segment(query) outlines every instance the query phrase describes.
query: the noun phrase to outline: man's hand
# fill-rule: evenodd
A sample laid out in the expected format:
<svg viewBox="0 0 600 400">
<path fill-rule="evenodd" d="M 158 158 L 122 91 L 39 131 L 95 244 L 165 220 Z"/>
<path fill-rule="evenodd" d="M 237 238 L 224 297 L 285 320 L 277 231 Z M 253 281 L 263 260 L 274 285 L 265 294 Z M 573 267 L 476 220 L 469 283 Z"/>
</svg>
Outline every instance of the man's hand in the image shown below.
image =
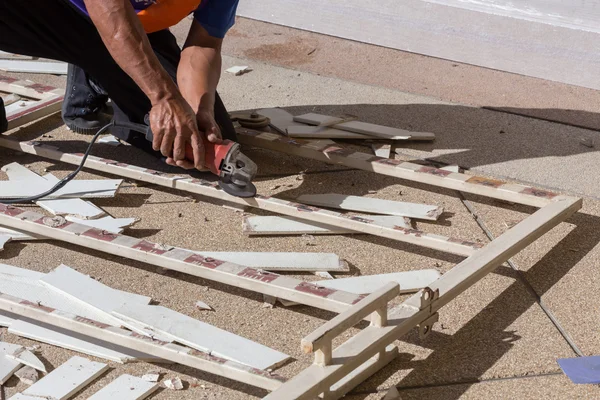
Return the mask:
<svg viewBox="0 0 600 400">
<path fill-rule="evenodd" d="M 197 112 L 196 117 L 197 121 L 200 132 L 206 136 L 209 142 L 214 143 L 220 143 L 222 140 L 222 135 L 219 127 L 215 120 L 213 111 L 203 108 L 202 108 Z"/>
<path fill-rule="evenodd" d="M 157 151 L 160 150 L 169 165 L 176 166 L 186 169 L 204 169 L 204 163 L 205 151 L 195 114 L 189 105 L 181 96 L 178 97 L 165 99 L 153 104 L 150 114 L 150 123 L 153 134 L 153 149 Z M 186 146 L 191 146 L 193 153 L 193 160 L 186 160 Z"/>
</svg>

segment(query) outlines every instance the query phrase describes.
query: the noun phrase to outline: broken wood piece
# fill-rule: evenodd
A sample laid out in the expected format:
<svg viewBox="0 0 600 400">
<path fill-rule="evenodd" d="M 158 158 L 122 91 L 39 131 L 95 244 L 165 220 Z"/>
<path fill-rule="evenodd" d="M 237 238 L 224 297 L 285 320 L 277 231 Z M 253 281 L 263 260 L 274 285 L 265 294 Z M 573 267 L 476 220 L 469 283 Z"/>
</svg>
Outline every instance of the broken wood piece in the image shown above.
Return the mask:
<svg viewBox="0 0 600 400">
<path fill-rule="evenodd" d="M 24 320 L 13 320 L 9 327 L 8 332 L 15 335 L 59 347 L 79 352 L 88 355 L 124 364 L 132 362 L 153 362 L 158 363 L 166 361 L 157 357 L 141 352 L 102 341 L 71 331 L 39 322 L 31 322 Z"/>
<path fill-rule="evenodd" d="M 259 114 L 267 117 L 271 120 L 269 126 L 281 134 L 287 135 L 287 129 L 291 127 L 298 126 L 307 126 L 301 123 L 294 122 L 293 115 L 286 111 L 280 108 L 269 108 L 267 109 L 263 109 L 257 110 L 258 115 Z"/>
<path fill-rule="evenodd" d="M 119 139 L 112 135 L 107 135 L 97 140 L 98 143 L 107 144 L 116 147 L 120 145 L 121 145 L 121 143 Z"/>
<path fill-rule="evenodd" d="M 46 369 L 43 363 L 30 351 L 26 349 L 22 346 L 5 342 L 0 342 L 0 354 L 2 354 L 6 357 L 14 360 L 43 372 L 46 372 Z"/>
<path fill-rule="evenodd" d="M 183 384 L 180 378 L 176 376 L 176 378 L 165 380 L 163 383 L 166 388 L 172 390 L 182 390 L 183 388 Z"/>
<path fill-rule="evenodd" d="M 38 378 L 38 372 L 33 368 L 29 366 L 25 366 L 14 373 L 14 375 L 18 377 L 20 381 L 28 385 L 32 385 L 37 382 Z"/>
<path fill-rule="evenodd" d="M 1 96 L 6 110 L 6 107 L 21 100 L 21 97 L 15 94 L 12 93 L 6 96 Z"/>
<path fill-rule="evenodd" d="M 0 385 L 2 385 L 22 366 L 21 362 L 12 358 L 7 357 L 5 353 L 0 350 Z"/>
<path fill-rule="evenodd" d="M 440 277 L 440 273 L 434 269 L 425 269 L 427 270 L 407 271 L 385 274 L 369 275 L 329 280 L 321 280 L 316 283 L 322 286 L 333 289 L 337 289 L 358 294 L 367 294 L 373 292 L 388 282 L 397 282 L 400 286 L 400 294 L 413 293 L 429 285 Z"/>
<path fill-rule="evenodd" d="M 113 233 L 121 233 L 124 229 L 133 225 L 140 220 L 136 218 L 113 218 L 112 216 L 108 216 L 97 219 L 82 219 L 69 215 L 64 218 L 68 221 L 90 226 L 101 230 Z"/>
<path fill-rule="evenodd" d="M 105 211 L 96 206 L 90 202 L 81 199 L 73 198 L 68 199 L 57 199 L 36 201 L 36 204 L 54 215 L 71 216 L 82 219 L 96 219 L 106 214 Z"/>
<path fill-rule="evenodd" d="M 74 356 L 34 384 L 21 393 L 25 395 L 57 400 L 65 400 L 71 397 L 89 384 L 106 371 L 109 367 L 105 364 L 91 361 L 82 357 Z"/>
<path fill-rule="evenodd" d="M 294 117 L 294 121 L 306 123 L 312 125 L 320 125 L 323 123 L 330 123 L 333 128 L 367 135 L 381 137 L 389 139 L 396 137 L 399 141 L 401 136 L 405 140 L 434 140 L 435 136 L 433 133 L 423 132 L 413 132 L 401 129 L 357 121 L 350 121 L 342 120 L 336 123 L 334 117 L 313 113 L 309 113 L 298 117 Z"/>
<path fill-rule="evenodd" d="M 34 61 L 32 60 L 8 59 L 0 59 L 0 70 L 16 73 L 38 73 L 42 74 L 65 75 L 67 74 L 67 63 L 59 62 Z"/>
<path fill-rule="evenodd" d="M 161 375 L 159 371 L 149 371 L 143 375 L 141 379 L 142 379 L 149 382 L 158 382 L 160 379 L 160 375 Z"/>
<path fill-rule="evenodd" d="M 408 140 L 431 141 L 435 139 L 435 134 L 427 132 L 416 132 L 395 128 L 358 121 L 351 121 L 334 125 L 333 127 L 337 129 L 346 130 L 352 132 L 391 139 L 404 136 Z"/>
<path fill-rule="evenodd" d="M 113 315 L 123 319 L 127 325 L 128 320 L 134 321 L 172 340 L 200 351 L 223 358 L 238 362 L 262 370 L 273 369 L 281 365 L 289 359 L 287 355 L 260 344 L 223 330 L 167 308 L 158 306 L 126 304 L 114 311 Z"/>
<path fill-rule="evenodd" d="M 340 259 L 339 256 L 333 253 L 311 253 L 279 252 L 208 252 L 202 251 L 196 253 L 205 257 L 211 258 L 255 268 L 271 271 L 348 271 L 347 263 Z"/>
<path fill-rule="evenodd" d="M 40 283 L 68 297 L 73 301 L 79 302 L 84 306 L 90 307 L 101 313 L 106 313 L 113 326 L 120 326 L 121 321 L 110 314 L 113 310 L 121 307 L 124 304 L 148 304 L 150 301 L 148 297 L 126 292 L 120 292 L 76 271 L 68 266 L 62 265 L 40 279 Z"/>
<path fill-rule="evenodd" d="M 158 389 L 160 385 L 127 374 L 123 374 L 114 380 L 90 397 L 87 400 L 141 400 L 147 397 Z"/>
<path fill-rule="evenodd" d="M 391 142 L 387 142 L 385 143 L 371 143 L 371 147 L 375 155 L 379 157 L 386 158 L 390 158 L 391 154 L 392 147 L 392 143 Z"/>
<path fill-rule="evenodd" d="M 123 180 L 103 180 L 74 180 L 69 182 L 63 187 L 54 193 L 47 196 L 43 199 L 57 198 L 61 197 L 70 198 L 93 198 L 114 197 Z M 24 181 L 14 181 L 0 181 L 0 192 L 4 198 L 19 198 L 37 195 L 51 189 L 54 185 L 54 183 L 37 181 L 29 184 Z"/>
<path fill-rule="evenodd" d="M 10 52 L 0 51 L 0 59 L 17 59 L 30 60 L 34 59 L 34 57 L 23 55 L 11 53 Z"/>
<path fill-rule="evenodd" d="M 225 70 L 225 72 L 238 76 L 248 72 L 251 72 L 252 70 L 253 69 L 248 66 L 234 66 Z"/>
<path fill-rule="evenodd" d="M 7 164 L 1 167 L 0 170 L 6 173 L 7 176 L 10 181 L 19 181 L 30 180 L 39 181 L 44 183 L 44 178 L 39 175 L 33 171 L 22 165 L 16 162 L 12 162 L 14 163 Z"/>
<path fill-rule="evenodd" d="M 13 241 L 20 241 L 39 240 L 44 238 L 38 236 L 26 234 L 18 231 L 2 227 L 0 227 L 0 236 L 5 236 L 9 237 Z"/>
<path fill-rule="evenodd" d="M 212 310 L 214 309 L 205 303 L 201 301 L 196 301 L 195 305 L 197 309 L 204 310 L 214 311 Z"/>
<path fill-rule="evenodd" d="M 273 390 L 280 386 L 284 378 L 268 372 L 259 370 L 185 347 L 170 343 L 153 340 L 143 337 L 128 330 L 110 326 L 79 316 L 48 307 L 41 307 L 34 303 L 15 297 L 0 293 L 0 310 L 9 311 L 17 315 L 63 328 L 78 332 L 84 335 L 157 356 L 170 361 L 258 387 L 269 390 Z"/>
<path fill-rule="evenodd" d="M 404 216 L 411 218 L 436 221 L 443 212 L 443 207 L 422 204 L 402 202 L 364 197 L 331 193 L 329 194 L 301 195 L 296 199 L 302 203 L 346 210 L 378 214 Z"/>
<path fill-rule="evenodd" d="M 316 127 L 303 125 L 305 126 L 288 126 L 286 129 L 286 136 L 293 138 L 316 139 L 337 139 L 360 140 L 405 140 L 408 138 L 403 136 L 389 137 L 382 138 L 356 133 L 341 130 L 329 127 Z"/>
<path fill-rule="evenodd" d="M 324 115 L 313 113 L 308 113 L 293 117 L 293 121 L 305 124 L 316 126 L 331 126 L 339 123 L 346 122 L 357 118 L 351 117 L 346 118 L 336 117 Z"/>
<path fill-rule="evenodd" d="M 341 313 L 302 339 L 301 344 L 302 350 L 306 353 L 312 353 L 324 349 L 324 352 L 330 353 L 325 355 L 323 365 L 328 365 L 327 359 L 331 360 L 331 344 L 332 340 L 345 331 L 362 321 L 369 314 L 381 312 L 387 316 L 387 303 L 399 295 L 399 287 L 397 283 L 390 283 L 384 285 L 379 289 L 369 295 L 343 313 Z M 384 321 L 383 325 L 387 324 Z"/>
<path fill-rule="evenodd" d="M 0 250 L 4 250 L 4 245 L 12 240 L 11 236 L 7 235 L 4 235 L 0 234 Z"/>
<path fill-rule="evenodd" d="M 76 301 L 66 295 L 44 285 L 36 278 L 31 278 L 7 274 L 3 274 L 0 280 L 0 293 L 19 297 L 41 306 L 54 308 L 113 325 L 121 322 L 109 314 L 93 308 L 86 304 Z"/>
</svg>

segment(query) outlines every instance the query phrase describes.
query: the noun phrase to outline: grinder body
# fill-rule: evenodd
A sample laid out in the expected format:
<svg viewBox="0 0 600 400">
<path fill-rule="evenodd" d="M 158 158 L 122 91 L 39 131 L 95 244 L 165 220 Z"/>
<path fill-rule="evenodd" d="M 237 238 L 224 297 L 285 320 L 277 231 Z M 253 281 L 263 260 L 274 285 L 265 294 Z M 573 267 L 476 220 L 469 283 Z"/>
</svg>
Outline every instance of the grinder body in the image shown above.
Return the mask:
<svg viewBox="0 0 600 400">
<path fill-rule="evenodd" d="M 252 180 L 255 176 L 257 172 L 257 165 L 241 152 L 239 143 L 228 140 L 224 140 L 219 143 L 212 143 L 204 136 L 202 136 L 205 151 L 204 166 L 220 178 L 220 187 L 226 192 L 237 197 L 252 197 L 256 195 L 256 187 L 252 184 Z M 121 125 L 144 134 L 146 139 L 151 142 L 153 141 L 153 134 L 149 124 L 148 116 L 145 121 L 147 125 L 129 123 Z M 185 151 L 185 158 L 193 162 L 194 158 L 193 151 L 191 145 L 186 144 Z"/>
</svg>

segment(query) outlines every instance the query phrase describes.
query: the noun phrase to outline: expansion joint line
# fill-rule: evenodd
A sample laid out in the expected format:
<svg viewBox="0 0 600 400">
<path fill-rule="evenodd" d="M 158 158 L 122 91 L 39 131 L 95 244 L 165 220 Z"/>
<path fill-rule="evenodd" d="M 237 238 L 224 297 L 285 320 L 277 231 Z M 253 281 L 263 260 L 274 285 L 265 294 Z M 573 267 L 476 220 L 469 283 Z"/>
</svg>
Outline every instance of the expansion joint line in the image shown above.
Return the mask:
<svg viewBox="0 0 600 400">
<path fill-rule="evenodd" d="M 558 320 L 552 311 L 548 308 L 539 294 L 527 279 L 524 274 L 513 261 L 512 258 L 507 260 L 507 264 L 516 272 L 518 278 L 525 286 L 542 310 L 550 320 L 555 327 L 577 356 L 581 357 L 584 355 L 571 336 Z M 482 218 L 478 215 L 470 202 L 466 198 L 462 192 L 456 191 L 461 201 L 490 241 L 494 241 L 495 237 L 489 229 Z"/>
</svg>

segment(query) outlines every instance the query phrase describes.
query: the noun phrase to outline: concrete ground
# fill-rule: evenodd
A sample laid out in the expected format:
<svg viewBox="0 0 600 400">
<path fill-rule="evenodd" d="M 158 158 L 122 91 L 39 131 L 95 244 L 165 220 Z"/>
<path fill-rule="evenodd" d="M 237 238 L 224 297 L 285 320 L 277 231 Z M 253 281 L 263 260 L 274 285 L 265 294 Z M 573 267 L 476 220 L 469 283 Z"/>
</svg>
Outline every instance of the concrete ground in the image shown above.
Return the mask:
<svg viewBox="0 0 600 400">
<path fill-rule="evenodd" d="M 600 128 L 598 92 L 401 52 L 241 19 L 226 40 L 224 66 L 250 65 L 254 71 L 242 76 L 223 75 L 220 92 L 230 110 L 281 106 L 295 114 L 310 111 L 354 114 L 367 121 L 414 130 L 434 131 L 438 137 L 433 144 L 405 146 L 402 153 L 457 164 L 493 176 L 506 177 L 586 197 L 583 209 L 513 258 L 519 272 L 504 264 L 440 311 L 440 322 L 430 337 L 422 342 L 414 332 L 398 342 L 402 356 L 350 393 L 350 399 L 381 399 L 390 386 L 398 386 L 403 399 L 521 398 L 526 399 L 599 398 L 600 391 L 595 385 L 575 385 L 562 375 L 555 359 L 576 356 L 576 348 L 587 356 L 600 353 L 596 294 L 600 286 L 598 270 L 600 210 L 598 176 L 591 171 L 600 165 L 595 149 L 580 145 L 581 137 L 596 139 L 597 132 L 573 125 Z M 116 288 L 150 296 L 158 303 L 289 354 L 297 360 L 278 371 L 289 378 L 309 365 L 312 360 L 300 351 L 299 340 L 333 315 L 304 307 L 264 309 L 260 295 L 124 259 L 53 241 L 8 244 L 0 254 L 0 262 L 46 272 L 63 263 Z M 126 182 L 118 197 L 93 201 L 116 217 L 138 217 L 142 221 L 125 232 L 129 235 L 197 250 L 335 252 L 350 263 L 352 276 L 436 267 L 444 273 L 462 258 L 389 240 L 364 235 L 316 237 L 312 247 L 301 237 L 248 238 L 241 234 L 242 216 L 214 200 L 153 186 Z M 304 193 L 335 192 L 442 205 L 447 210 L 441 223 L 418 223 L 419 229 L 486 243 L 487 238 L 456 192 L 407 183 L 395 179 L 259 149 L 244 150 L 259 166 L 258 189 L 261 194 L 292 198 Z M 264 397 L 263 391 L 177 365 L 160 366 L 165 378 L 180 376 L 186 383 L 186 391 L 159 390 L 151 399 L 243 399 Z M 84 150 L 88 138 L 68 132 L 56 115 L 10 133 L 15 138 L 51 141 L 65 151 Z M 534 210 L 467 195 L 475 211 L 495 236 Z M 0 149 L 2 164 L 18 161 L 39 173 L 46 169 L 61 177 L 72 171 L 72 166 Z M 109 363 L 112 369 L 74 398 L 85 399 L 122 373 L 138 375 L 157 367 L 145 363 L 125 365 Z M 125 145 L 115 148 L 98 145 L 93 154 L 156 168 L 153 160 Z M 44 344 L 39 354 L 51 371 L 75 353 Z M 13 75 L 64 87 L 64 77 Z M 571 340 L 567 341 L 540 306 L 532 288 Z M 5 386 L 7 398 L 26 387 L 14 377 Z M 214 307 L 215 311 L 198 311 L 193 305 L 199 299 Z M 4 332 L 3 340 L 29 345 L 33 343 Z M 184 36 L 186 21 L 174 29 L 180 39 Z M 80 178 L 109 177 L 84 171 Z M 303 181 L 298 179 L 299 171 L 306 171 Z M 302 279 L 315 280 L 313 275 L 302 275 Z"/>
</svg>

